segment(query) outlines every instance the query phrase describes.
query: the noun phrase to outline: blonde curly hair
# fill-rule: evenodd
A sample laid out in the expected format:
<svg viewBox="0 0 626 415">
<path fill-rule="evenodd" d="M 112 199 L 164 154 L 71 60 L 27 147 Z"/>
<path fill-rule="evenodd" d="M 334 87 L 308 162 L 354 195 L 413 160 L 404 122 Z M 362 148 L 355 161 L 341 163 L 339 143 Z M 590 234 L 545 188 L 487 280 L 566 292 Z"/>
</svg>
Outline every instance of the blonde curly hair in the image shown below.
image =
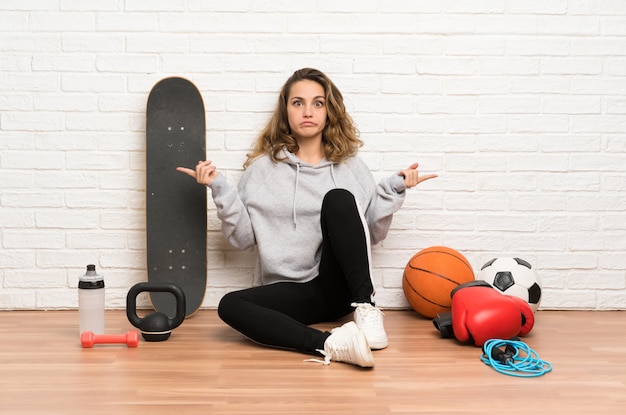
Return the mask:
<svg viewBox="0 0 626 415">
<path fill-rule="evenodd" d="M 244 168 L 248 167 L 255 158 L 267 153 L 274 162 L 282 160 L 279 155 L 283 149 L 295 154 L 300 149 L 297 142 L 290 130 L 287 113 L 287 102 L 292 85 L 303 80 L 308 80 L 316 82 L 322 86 L 324 90 L 327 109 L 327 119 L 322 135 L 323 148 L 326 159 L 332 162 L 340 162 L 356 154 L 358 150 L 364 143 L 359 139 L 359 134 L 350 115 L 346 111 L 342 94 L 332 81 L 321 71 L 311 68 L 304 68 L 296 71 L 287 80 L 283 86 L 279 95 L 277 104 L 270 119 L 255 141 L 251 152 L 247 154 L 247 159 L 244 164 Z"/>
</svg>

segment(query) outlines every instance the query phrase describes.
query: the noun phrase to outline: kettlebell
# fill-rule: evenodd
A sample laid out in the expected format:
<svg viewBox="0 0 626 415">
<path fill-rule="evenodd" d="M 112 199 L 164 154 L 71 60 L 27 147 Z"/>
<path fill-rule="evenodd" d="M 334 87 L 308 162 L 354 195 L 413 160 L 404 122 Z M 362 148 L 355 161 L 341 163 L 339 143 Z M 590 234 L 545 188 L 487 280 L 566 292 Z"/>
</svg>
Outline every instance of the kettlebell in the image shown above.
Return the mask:
<svg viewBox="0 0 626 415">
<path fill-rule="evenodd" d="M 174 284 L 170 283 L 157 283 L 143 282 L 135 285 L 128 291 L 126 310 L 127 317 L 131 324 L 140 330 L 144 339 L 150 342 L 165 341 L 170 337 L 171 331 L 181 325 L 186 315 L 186 304 L 185 295 L 181 288 Z M 142 318 L 137 315 L 136 306 L 136 297 L 143 292 L 168 292 L 174 295 L 176 302 L 176 315 L 172 318 L 161 312 L 156 312 L 149 314 Z"/>
</svg>

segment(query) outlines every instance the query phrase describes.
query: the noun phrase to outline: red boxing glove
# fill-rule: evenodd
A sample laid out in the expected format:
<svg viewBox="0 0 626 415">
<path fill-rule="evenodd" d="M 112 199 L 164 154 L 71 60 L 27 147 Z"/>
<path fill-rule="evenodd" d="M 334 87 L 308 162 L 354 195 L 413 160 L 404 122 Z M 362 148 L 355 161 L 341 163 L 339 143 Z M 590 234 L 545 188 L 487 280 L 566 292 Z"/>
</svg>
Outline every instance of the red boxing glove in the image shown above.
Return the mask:
<svg viewBox="0 0 626 415">
<path fill-rule="evenodd" d="M 534 322 L 534 316 L 529 305 L 520 298 L 504 295 L 494 289 L 487 283 L 473 281 L 469 283 L 462 284 L 453 290 L 452 295 L 451 315 L 453 332 L 458 341 L 465 342 L 473 341 L 476 346 L 482 346 L 487 340 L 496 338 L 507 340 L 518 335 L 525 335 L 532 329 Z"/>
<path fill-rule="evenodd" d="M 531 308 L 527 302 L 522 299 L 518 297 L 512 296 L 506 296 L 513 300 L 517 305 L 521 314 L 521 325 L 519 333 L 516 335 L 520 336 L 524 336 L 530 332 L 533 328 L 535 319 L 534 314 Z"/>
</svg>

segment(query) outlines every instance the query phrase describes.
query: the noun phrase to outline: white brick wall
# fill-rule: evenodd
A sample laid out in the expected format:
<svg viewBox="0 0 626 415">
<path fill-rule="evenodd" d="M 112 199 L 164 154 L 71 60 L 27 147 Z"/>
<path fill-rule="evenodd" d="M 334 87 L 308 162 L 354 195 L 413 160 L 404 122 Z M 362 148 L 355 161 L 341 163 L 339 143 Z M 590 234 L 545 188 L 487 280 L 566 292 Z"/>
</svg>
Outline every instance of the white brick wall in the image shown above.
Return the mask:
<svg viewBox="0 0 626 415">
<path fill-rule="evenodd" d="M 247 148 L 272 109 L 277 91 L 291 71 L 309 65 L 326 71 L 341 88 L 366 144 L 361 153 L 379 179 L 418 160 L 424 173 L 437 172 L 441 176 L 411 191 L 402 210 L 396 215 L 388 239 L 374 249 L 374 272 L 380 305 L 391 308 L 406 307 L 400 284 L 404 264 L 419 249 L 440 243 L 462 251 L 476 268 L 496 255 L 517 255 L 537 265 L 544 287 L 543 308 L 626 309 L 626 2 L 600 0 L 360 1 L 282 1 L 119 0 L 3 0 L 0 9 L 0 309 L 72 308 L 77 306 L 76 283 L 86 264 L 95 263 L 106 278 L 108 308 L 123 308 L 129 286 L 145 279 L 145 102 L 151 86 L 164 76 L 179 75 L 192 79 L 202 91 L 207 109 L 208 156 L 236 183 Z M 209 210 L 209 284 L 204 306 L 215 307 L 224 292 L 251 284 L 253 263 L 251 253 L 232 250 L 221 237 L 215 211 Z"/>
</svg>

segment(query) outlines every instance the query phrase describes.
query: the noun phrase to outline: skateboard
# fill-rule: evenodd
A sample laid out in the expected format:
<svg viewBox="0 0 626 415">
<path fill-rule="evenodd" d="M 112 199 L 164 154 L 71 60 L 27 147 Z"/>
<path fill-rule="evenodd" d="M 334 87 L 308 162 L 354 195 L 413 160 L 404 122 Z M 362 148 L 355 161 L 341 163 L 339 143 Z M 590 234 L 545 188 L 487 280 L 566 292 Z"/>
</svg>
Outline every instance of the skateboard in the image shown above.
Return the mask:
<svg viewBox="0 0 626 415">
<path fill-rule="evenodd" d="M 184 291 L 186 303 L 186 316 L 193 314 L 201 305 L 205 295 L 207 279 L 207 190 L 185 174 L 176 171 L 177 166 L 195 166 L 198 161 L 206 159 L 206 129 L 204 105 L 200 92 L 190 81 L 179 77 L 170 77 L 161 80 L 154 85 L 148 96 L 146 118 L 146 213 L 148 282 L 161 283 L 173 283 Z M 176 314 L 176 298 L 170 294 L 162 292 L 150 292 L 150 299 L 155 309 L 173 318 Z"/>
</svg>

